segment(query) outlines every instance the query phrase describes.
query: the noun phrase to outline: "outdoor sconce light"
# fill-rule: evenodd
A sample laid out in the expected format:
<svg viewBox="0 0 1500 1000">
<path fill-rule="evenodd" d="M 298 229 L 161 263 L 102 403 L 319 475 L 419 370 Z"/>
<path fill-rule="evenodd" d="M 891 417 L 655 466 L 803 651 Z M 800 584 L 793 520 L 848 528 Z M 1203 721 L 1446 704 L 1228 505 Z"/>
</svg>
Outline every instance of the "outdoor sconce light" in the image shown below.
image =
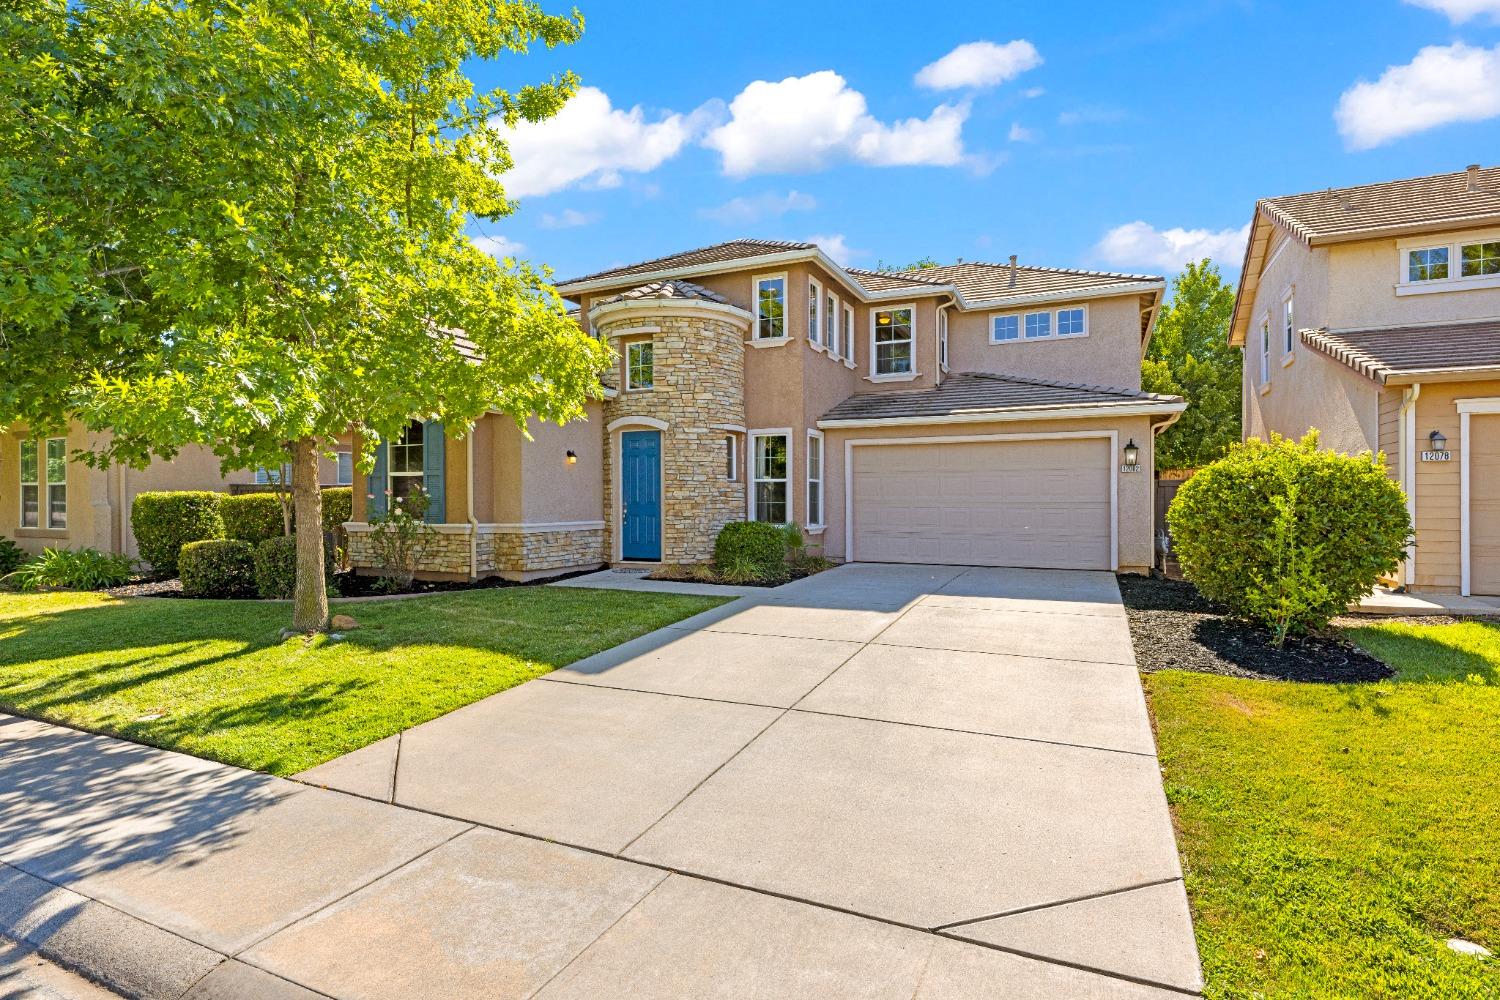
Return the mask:
<svg viewBox="0 0 1500 1000">
<path fill-rule="evenodd" d="M 1447 450 L 1447 438 L 1438 430 L 1433 430 L 1429 436 L 1430 450 L 1436 452 L 1442 452 Z"/>
<path fill-rule="evenodd" d="M 1125 446 L 1123 450 L 1124 460 L 1124 464 L 1128 466 L 1136 466 L 1139 461 L 1139 448 L 1131 438 Z"/>
<path fill-rule="evenodd" d="M 566 451 L 565 456 L 566 465 L 575 465 L 578 459 L 576 452 L 570 449 Z"/>
</svg>

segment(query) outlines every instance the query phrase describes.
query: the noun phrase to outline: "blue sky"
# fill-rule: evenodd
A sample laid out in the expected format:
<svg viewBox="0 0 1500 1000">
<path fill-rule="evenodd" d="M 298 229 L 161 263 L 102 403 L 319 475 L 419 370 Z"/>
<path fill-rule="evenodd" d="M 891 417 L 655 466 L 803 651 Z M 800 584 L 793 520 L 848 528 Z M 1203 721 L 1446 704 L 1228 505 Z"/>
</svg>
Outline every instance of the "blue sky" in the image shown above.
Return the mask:
<svg viewBox="0 0 1500 1000">
<path fill-rule="evenodd" d="M 1002 261 L 1015 252 L 1024 263 L 1166 273 L 1191 256 L 1211 255 L 1234 277 L 1253 203 L 1259 197 L 1455 170 L 1500 159 L 1500 0 L 1366 0 L 1362 2 L 1038 3 L 694 4 L 579 0 L 588 27 L 579 45 L 470 67 L 479 85 L 514 87 L 572 68 L 586 87 L 559 118 L 513 136 L 517 167 L 505 179 L 522 201 L 517 215 L 474 230 L 487 248 L 553 266 L 558 279 L 740 236 L 820 242 L 845 264 L 905 263 L 920 257 Z"/>
</svg>

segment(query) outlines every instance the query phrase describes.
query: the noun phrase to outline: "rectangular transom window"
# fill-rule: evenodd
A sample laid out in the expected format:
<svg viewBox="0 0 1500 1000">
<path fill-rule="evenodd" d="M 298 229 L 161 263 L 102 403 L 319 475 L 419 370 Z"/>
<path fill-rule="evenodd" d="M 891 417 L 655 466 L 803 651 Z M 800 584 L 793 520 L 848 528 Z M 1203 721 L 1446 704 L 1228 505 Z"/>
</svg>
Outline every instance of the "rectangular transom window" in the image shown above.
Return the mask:
<svg viewBox="0 0 1500 1000">
<path fill-rule="evenodd" d="M 823 475 L 823 437 L 820 432 L 810 431 L 808 435 L 806 467 L 807 489 L 806 520 L 809 527 L 820 527 L 824 525 L 823 510 Z"/>
<path fill-rule="evenodd" d="M 914 311 L 911 306 L 892 309 L 876 310 L 873 315 L 875 356 L 874 361 L 874 374 L 879 375 L 909 374 L 913 372 L 913 352 L 914 336 L 913 329 Z"/>
<path fill-rule="evenodd" d="M 1074 336 L 1086 334 L 1085 311 L 1081 306 L 1072 308 L 1060 309 L 1057 313 L 1057 335 L 1062 336 Z"/>
<path fill-rule="evenodd" d="M 785 325 L 786 281 L 784 277 L 757 278 L 755 282 L 757 317 L 755 339 L 777 339 L 786 336 Z"/>
<path fill-rule="evenodd" d="M 643 390 L 652 389 L 654 382 L 654 352 L 653 343 L 649 341 L 627 344 L 627 390 Z"/>
<path fill-rule="evenodd" d="M 1460 246 L 1461 270 L 1461 277 L 1471 277 L 1500 274 L 1500 241 L 1466 244 Z"/>
<path fill-rule="evenodd" d="M 67 528 L 67 498 L 66 471 L 67 460 L 66 439 L 54 438 L 46 441 L 47 527 L 55 529 Z"/>
<path fill-rule="evenodd" d="M 392 498 L 399 501 L 407 498 L 423 486 L 425 447 L 425 429 L 422 420 L 412 420 L 399 437 L 389 445 L 388 465 L 389 487 Z"/>
<path fill-rule="evenodd" d="M 1447 247 L 1435 247 L 1408 251 L 1408 280 L 1414 282 L 1445 279 L 1449 277 L 1449 251 Z"/>
<path fill-rule="evenodd" d="M 756 435 L 753 440 L 752 499 L 754 520 L 782 524 L 789 521 L 788 488 L 788 435 L 778 433 Z"/>
<path fill-rule="evenodd" d="M 1020 317 L 1016 315 L 1003 315 L 992 317 L 991 341 L 997 343 L 1012 341 L 1020 339 Z"/>
<path fill-rule="evenodd" d="M 36 440 L 25 440 L 20 442 L 19 469 L 19 481 L 21 497 L 20 527 L 40 527 L 40 479 L 39 446 Z"/>
<path fill-rule="evenodd" d="M 1051 314 L 1047 312 L 1027 313 L 1024 318 L 1024 333 L 1025 339 L 1041 339 L 1051 335 Z"/>
</svg>

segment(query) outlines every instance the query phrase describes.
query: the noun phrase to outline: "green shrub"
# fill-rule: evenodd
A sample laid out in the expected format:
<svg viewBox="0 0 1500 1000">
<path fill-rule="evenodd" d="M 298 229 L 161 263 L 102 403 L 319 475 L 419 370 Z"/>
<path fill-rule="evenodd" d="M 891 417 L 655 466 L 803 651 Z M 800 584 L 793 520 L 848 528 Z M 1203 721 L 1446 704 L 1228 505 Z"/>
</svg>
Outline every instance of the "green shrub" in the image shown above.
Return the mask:
<svg viewBox="0 0 1500 1000">
<path fill-rule="evenodd" d="M 24 591 L 32 591 L 50 588 L 96 590 L 122 585 L 129 582 L 132 570 L 132 559 L 122 554 L 107 554 L 91 548 L 73 549 L 58 549 L 48 548 L 36 559 L 26 563 L 5 577 L 5 581 Z"/>
<path fill-rule="evenodd" d="M 1235 614 L 1271 627 L 1278 643 L 1287 636 L 1322 628 L 1399 565 L 1412 531 L 1402 491 L 1386 474 L 1383 456 L 1346 456 L 1319 449 L 1315 431 L 1299 442 L 1273 435 L 1269 443 L 1254 439 L 1232 448 L 1226 457 L 1205 467 L 1181 486 L 1167 514 L 1174 551 L 1186 577 L 1208 598 L 1226 606 Z"/>
<path fill-rule="evenodd" d="M 746 582 L 753 580 L 773 580 L 785 576 L 788 551 L 788 535 L 783 527 L 761 522 L 731 522 L 721 529 L 716 539 L 714 553 L 714 562 L 721 575 L 727 580 Z"/>
<path fill-rule="evenodd" d="M 261 541 L 254 549 L 254 577 L 256 590 L 263 599 L 288 599 L 292 597 L 295 585 L 296 565 L 296 545 L 294 536 L 281 536 Z"/>
<path fill-rule="evenodd" d="M 8 575 L 18 569 L 29 557 L 25 550 L 21 549 L 14 541 L 8 538 L 0 538 L 0 576 Z"/>
<path fill-rule="evenodd" d="M 254 547 L 247 541 L 239 539 L 213 539 L 187 543 L 180 550 L 179 569 L 184 595 L 191 597 L 224 598 L 247 596 L 255 591 L 255 572 Z"/>
<path fill-rule="evenodd" d="M 224 537 L 224 525 L 220 511 L 223 494 L 205 491 L 179 491 L 175 492 L 145 492 L 136 496 L 132 504 L 131 523 L 142 559 L 151 565 L 153 572 L 163 576 L 172 576 L 178 573 L 178 557 L 181 547 L 188 542 Z"/>
<path fill-rule="evenodd" d="M 286 534 L 282 503 L 275 493 L 250 493 L 236 496 L 225 496 L 219 505 L 226 538 L 248 542 L 252 547 L 267 539 Z"/>
<path fill-rule="evenodd" d="M 335 487 L 322 490 L 323 532 L 328 533 L 336 533 L 341 526 L 352 519 L 352 487 Z"/>
</svg>

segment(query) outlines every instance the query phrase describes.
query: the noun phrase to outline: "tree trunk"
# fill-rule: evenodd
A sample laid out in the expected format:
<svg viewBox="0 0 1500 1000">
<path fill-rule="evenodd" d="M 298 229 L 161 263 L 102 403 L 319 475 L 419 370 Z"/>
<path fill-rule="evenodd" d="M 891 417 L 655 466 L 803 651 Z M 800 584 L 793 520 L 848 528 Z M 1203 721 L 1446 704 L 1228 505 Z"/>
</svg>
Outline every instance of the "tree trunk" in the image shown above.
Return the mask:
<svg viewBox="0 0 1500 1000">
<path fill-rule="evenodd" d="M 324 564 L 321 494 L 319 481 L 318 440 L 309 437 L 294 442 L 292 462 L 292 489 L 295 514 L 296 564 L 292 627 L 299 632 L 323 631 L 326 627 L 329 615 Z"/>
</svg>

